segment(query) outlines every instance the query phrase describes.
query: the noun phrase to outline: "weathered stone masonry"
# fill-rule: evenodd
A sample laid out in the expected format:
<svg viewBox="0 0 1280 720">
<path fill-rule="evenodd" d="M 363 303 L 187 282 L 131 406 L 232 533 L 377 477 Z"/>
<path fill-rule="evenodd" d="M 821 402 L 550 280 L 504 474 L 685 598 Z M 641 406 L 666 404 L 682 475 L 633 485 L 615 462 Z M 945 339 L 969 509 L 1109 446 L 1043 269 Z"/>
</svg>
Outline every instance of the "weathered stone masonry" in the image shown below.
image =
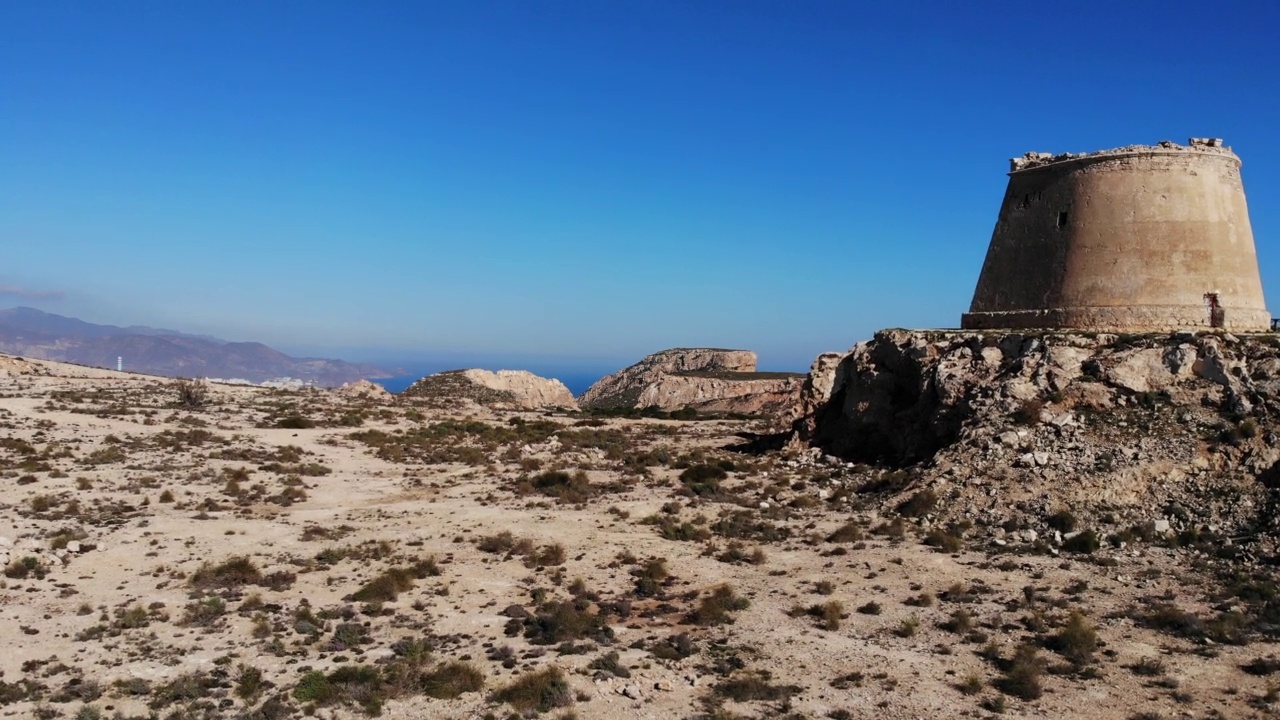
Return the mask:
<svg viewBox="0 0 1280 720">
<path fill-rule="evenodd" d="M 1192 139 L 1186 147 L 1165 141 L 1155 146 L 1132 146 L 1082 155 L 1029 154 L 1011 161 L 1010 179 L 969 313 L 962 315 L 962 328 L 1072 328 L 1102 330 L 1155 331 L 1217 327 L 1239 331 L 1268 330 L 1270 322 L 1263 295 L 1240 172 L 1241 160 L 1219 139 Z"/>
</svg>

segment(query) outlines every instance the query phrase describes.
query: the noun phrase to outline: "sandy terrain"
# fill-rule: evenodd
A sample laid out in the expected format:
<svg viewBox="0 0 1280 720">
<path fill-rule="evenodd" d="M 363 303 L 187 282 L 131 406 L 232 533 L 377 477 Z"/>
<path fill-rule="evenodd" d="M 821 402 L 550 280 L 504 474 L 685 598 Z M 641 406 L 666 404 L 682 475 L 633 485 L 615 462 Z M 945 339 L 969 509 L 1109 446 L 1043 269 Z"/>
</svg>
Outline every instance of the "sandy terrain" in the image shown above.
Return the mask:
<svg viewBox="0 0 1280 720">
<path fill-rule="evenodd" d="M 1275 690 L 1276 644 L 1260 636 L 1198 629 L 1181 612 L 1207 614 L 1214 580 L 1199 570 L 1198 552 L 1139 542 L 1087 553 L 1046 552 L 1027 543 L 965 544 L 949 553 L 922 542 L 927 514 L 896 519 L 863 490 L 878 472 L 781 453 L 750 455 L 728 451 L 751 422 L 644 420 L 462 408 L 449 411 L 308 392 L 213 386 L 203 407 L 182 408 L 171 380 L 0 357 L 0 552 L 8 564 L 0 593 L 0 717 L 316 717 L 463 718 L 528 714 L 586 718 L 878 717 L 1202 718 L 1271 716 Z M 502 691 L 548 667 L 563 675 L 518 693 Z"/>
</svg>

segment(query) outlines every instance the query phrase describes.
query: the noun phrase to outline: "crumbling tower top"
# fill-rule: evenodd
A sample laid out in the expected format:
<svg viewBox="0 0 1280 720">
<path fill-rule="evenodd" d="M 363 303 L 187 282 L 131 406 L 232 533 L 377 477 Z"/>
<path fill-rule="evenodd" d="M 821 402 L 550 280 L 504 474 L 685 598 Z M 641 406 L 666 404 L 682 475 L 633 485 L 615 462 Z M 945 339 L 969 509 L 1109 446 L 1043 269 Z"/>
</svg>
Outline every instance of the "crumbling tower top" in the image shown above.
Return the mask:
<svg viewBox="0 0 1280 720">
<path fill-rule="evenodd" d="M 1247 331 L 1269 329 L 1271 316 L 1266 310 L 1240 173 L 1241 160 L 1219 138 L 1192 138 L 1185 147 L 1168 141 L 1081 154 L 1028 153 L 1011 161 L 1010 180 L 969 312 L 961 318 L 964 328 L 1073 328 L 1103 330 L 1152 331 L 1215 327 Z"/>
</svg>

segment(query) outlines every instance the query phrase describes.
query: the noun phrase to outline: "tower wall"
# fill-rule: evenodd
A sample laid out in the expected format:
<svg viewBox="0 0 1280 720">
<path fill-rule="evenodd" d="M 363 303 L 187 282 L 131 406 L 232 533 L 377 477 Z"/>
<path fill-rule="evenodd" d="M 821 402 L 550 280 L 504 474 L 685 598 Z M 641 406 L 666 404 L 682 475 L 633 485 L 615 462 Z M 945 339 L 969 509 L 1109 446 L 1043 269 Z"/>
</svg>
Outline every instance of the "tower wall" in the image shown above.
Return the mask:
<svg viewBox="0 0 1280 720">
<path fill-rule="evenodd" d="M 969 313 L 962 317 L 963 328 L 1071 328 L 1148 331 L 1217 327 L 1245 331 L 1269 329 L 1271 317 L 1265 305 L 1237 156 L 1216 142 L 1193 141 L 1189 148 L 1162 142 L 1161 146 L 1125 148 L 1082 156 L 1029 156 L 1016 160 Z"/>
</svg>

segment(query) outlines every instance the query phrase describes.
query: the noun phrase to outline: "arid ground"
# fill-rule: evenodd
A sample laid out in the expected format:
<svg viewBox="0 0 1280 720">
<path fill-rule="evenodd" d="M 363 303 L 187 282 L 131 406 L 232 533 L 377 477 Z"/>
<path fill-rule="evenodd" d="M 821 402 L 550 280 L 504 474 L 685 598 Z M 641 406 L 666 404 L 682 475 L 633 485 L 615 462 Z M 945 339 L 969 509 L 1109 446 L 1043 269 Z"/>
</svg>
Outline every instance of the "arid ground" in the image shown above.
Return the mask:
<svg viewBox="0 0 1280 720">
<path fill-rule="evenodd" d="M 50 718 L 518 717 L 543 713 L 555 718 L 946 718 L 950 717 L 1133 718 L 1270 717 L 1279 694 L 1277 643 L 1243 620 L 1199 549 L 1153 539 L 1052 546 L 1019 532 L 994 542 L 964 526 L 930 523 L 937 499 L 926 492 L 887 506 L 878 493 L 898 480 L 893 471 L 839 463 L 796 450 L 750 454 L 730 449 L 766 427 L 758 420 L 670 419 L 501 411 L 228 386 L 192 387 L 185 400 L 172 380 L 0 357 L 0 555 L 7 555 L 0 593 L 0 716 Z M 1233 589 L 1241 602 L 1277 591 L 1252 575 Z M 1069 535 L 1074 520 L 1066 513 L 1055 520 Z"/>
</svg>

